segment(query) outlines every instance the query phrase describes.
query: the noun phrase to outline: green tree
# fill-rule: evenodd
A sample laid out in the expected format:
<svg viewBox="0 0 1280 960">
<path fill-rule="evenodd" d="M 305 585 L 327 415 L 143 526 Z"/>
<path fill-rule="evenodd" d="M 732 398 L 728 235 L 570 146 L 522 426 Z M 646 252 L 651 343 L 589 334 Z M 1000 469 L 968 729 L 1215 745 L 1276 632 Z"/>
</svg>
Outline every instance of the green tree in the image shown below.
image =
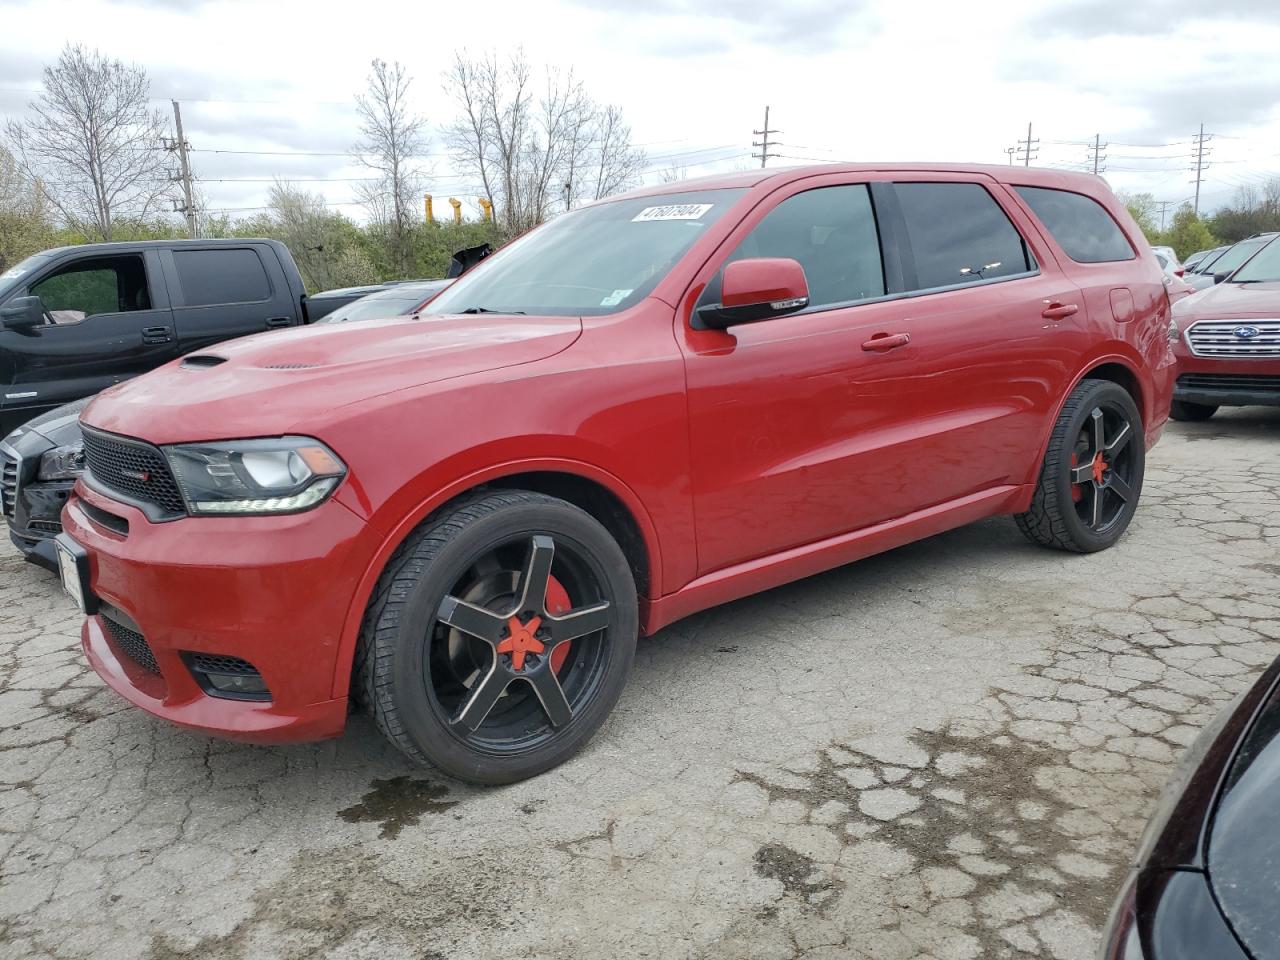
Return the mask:
<svg viewBox="0 0 1280 960">
<path fill-rule="evenodd" d="M 1158 205 L 1153 195 L 1149 193 L 1140 193 L 1136 194 L 1120 191 L 1117 196 L 1124 204 L 1133 218 L 1145 235 L 1149 242 L 1156 243 L 1160 232 L 1156 218 Z"/>
<path fill-rule="evenodd" d="M 1184 259 L 1194 252 L 1219 245 L 1219 241 L 1205 221 L 1198 217 L 1190 204 L 1183 204 L 1174 215 L 1170 228 L 1160 238 L 1163 243 L 1173 247 L 1180 260 Z"/>
</svg>

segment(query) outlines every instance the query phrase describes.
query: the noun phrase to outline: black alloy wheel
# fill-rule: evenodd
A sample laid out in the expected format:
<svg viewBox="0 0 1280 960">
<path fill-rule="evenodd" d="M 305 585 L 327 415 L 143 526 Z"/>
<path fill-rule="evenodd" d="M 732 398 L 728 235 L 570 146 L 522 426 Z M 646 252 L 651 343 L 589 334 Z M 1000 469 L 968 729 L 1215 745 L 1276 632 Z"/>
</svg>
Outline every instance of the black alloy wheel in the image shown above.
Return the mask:
<svg viewBox="0 0 1280 960">
<path fill-rule="evenodd" d="M 581 748 L 607 716 L 620 695 L 632 663 L 638 630 L 638 606 L 634 579 L 625 555 L 599 521 L 567 502 L 532 492 L 499 490 L 478 494 L 427 519 L 405 542 L 388 563 L 367 613 L 357 657 L 355 689 L 386 736 L 407 755 L 462 779 L 489 784 L 513 782 L 550 769 Z"/>
<path fill-rule="evenodd" d="M 1076 441 L 1071 460 L 1072 497 L 1078 517 L 1096 534 L 1103 535 L 1125 514 L 1127 505 L 1136 497 L 1133 485 L 1135 473 L 1135 459 L 1133 455 L 1134 430 L 1125 411 L 1115 404 L 1104 402 L 1093 407 Z"/>
<path fill-rule="evenodd" d="M 1085 379 L 1073 391 L 1061 409 L 1052 431 L 1029 509 L 1015 518 L 1020 530 L 1034 543 L 1075 552 L 1093 552 L 1113 546 L 1131 522 L 1139 501 L 1145 469 L 1145 434 L 1141 415 L 1132 396 L 1120 385 L 1110 381 Z"/>
</svg>

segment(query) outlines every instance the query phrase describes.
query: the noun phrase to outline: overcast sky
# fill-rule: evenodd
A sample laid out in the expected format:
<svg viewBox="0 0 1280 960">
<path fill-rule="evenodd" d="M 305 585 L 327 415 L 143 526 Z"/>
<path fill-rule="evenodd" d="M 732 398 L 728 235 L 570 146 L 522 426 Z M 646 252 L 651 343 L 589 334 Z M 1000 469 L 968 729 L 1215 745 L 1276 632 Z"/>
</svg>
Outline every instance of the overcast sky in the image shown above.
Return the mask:
<svg viewBox="0 0 1280 960">
<path fill-rule="evenodd" d="M 335 205 L 351 200 L 354 184 L 340 179 L 369 176 L 346 155 L 357 136 L 353 95 L 363 88 L 371 57 L 402 61 L 414 76 L 413 99 L 434 133 L 424 163 L 436 195 L 472 197 L 476 186 L 453 170 L 439 128 L 453 119 L 454 107 L 441 89 L 441 73 L 456 49 L 505 51 L 522 43 L 532 61 L 574 68 L 596 100 L 620 104 L 649 157 L 651 179 L 675 162 L 694 175 L 751 164 L 751 137 L 768 103 L 786 164 L 828 159 L 1002 162 L 1031 120 L 1040 145 L 1035 163 L 1084 169 L 1093 135 L 1108 143 L 1105 175 L 1115 188 L 1144 191 L 1174 203 L 1191 197 L 1191 138 L 1201 122 L 1214 137 L 1202 202 L 1210 209 L 1230 199 L 1234 188 L 1280 173 L 1280 0 L 991 0 L 967 5 L 948 0 L 720 0 L 708 4 L 673 0 L 475 0 L 447 3 L 306 0 L 0 0 L 0 116 L 21 113 L 39 85 L 41 68 L 70 40 L 146 66 L 158 108 L 179 98 L 195 168 L 210 206 L 250 214 L 263 202 L 272 177 L 326 180 L 309 185 Z"/>
</svg>

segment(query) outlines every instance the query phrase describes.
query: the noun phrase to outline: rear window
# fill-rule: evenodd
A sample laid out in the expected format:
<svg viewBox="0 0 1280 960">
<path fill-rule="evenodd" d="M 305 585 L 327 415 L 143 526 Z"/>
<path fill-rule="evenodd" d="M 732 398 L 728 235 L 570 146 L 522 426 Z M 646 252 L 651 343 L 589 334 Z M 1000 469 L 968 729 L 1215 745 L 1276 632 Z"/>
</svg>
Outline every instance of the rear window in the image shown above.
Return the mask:
<svg viewBox="0 0 1280 960">
<path fill-rule="evenodd" d="M 256 251 L 249 249 L 207 249 L 203 250 L 176 250 L 173 254 L 186 307 L 260 302 L 270 299 L 271 291 L 266 271 Z"/>
<path fill-rule="evenodd" d="M 912 290 L 924 290 L 970 284 L 1022 275 L 1037 267 L 1021 236 L 995 200 L 981 185 L 972 183 L 895 183 L 895 190 L 906 226 L 915 265 L 916 281 Z"/>
<path fill-rule="evenodd" d="M 1085 195 L 1062 190 L 1024 186 L 1014 188 L 1068 256 L 1076 262 L 1085 263 L 1115 262 L 1135 259 L 1135 253 L 1123 233 L 1110 214 L 1096 201 Z"/>
</svg>

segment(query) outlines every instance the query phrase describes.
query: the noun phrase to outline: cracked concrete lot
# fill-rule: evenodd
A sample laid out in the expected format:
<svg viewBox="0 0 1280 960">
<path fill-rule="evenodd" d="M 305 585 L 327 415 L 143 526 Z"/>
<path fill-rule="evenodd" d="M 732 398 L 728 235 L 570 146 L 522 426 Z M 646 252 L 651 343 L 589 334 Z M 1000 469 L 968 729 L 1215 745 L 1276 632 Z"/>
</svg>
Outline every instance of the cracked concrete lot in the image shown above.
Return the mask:
<svg viewBox="0 0 1280 960">
<path fill-rule="evenodd" d="M 613 718 L 581 756 L 546 776 L 513 787 L 477 791 L 407 764 L 359 717 L 338 742 L 274 749 L 240 746 L 180 732 L 122 703 L 86 667 L 77 644 L 78 619 L 51 576 L 4 552 L 0 564 L 0 957 L 83 958 L 580 958 L 1088 958 L 1154 796 L 1196 731 L 1280 651 L 1280 410 L 1227 411 L 1206 424 L 1172 425 L 1151 457 L 1140 513 L 1117 549 L 1083 558 L 1031 547 L 1007 519 L 993 520 L 694 617 L 642 644 L 630 686 Z"/>
</svg>

